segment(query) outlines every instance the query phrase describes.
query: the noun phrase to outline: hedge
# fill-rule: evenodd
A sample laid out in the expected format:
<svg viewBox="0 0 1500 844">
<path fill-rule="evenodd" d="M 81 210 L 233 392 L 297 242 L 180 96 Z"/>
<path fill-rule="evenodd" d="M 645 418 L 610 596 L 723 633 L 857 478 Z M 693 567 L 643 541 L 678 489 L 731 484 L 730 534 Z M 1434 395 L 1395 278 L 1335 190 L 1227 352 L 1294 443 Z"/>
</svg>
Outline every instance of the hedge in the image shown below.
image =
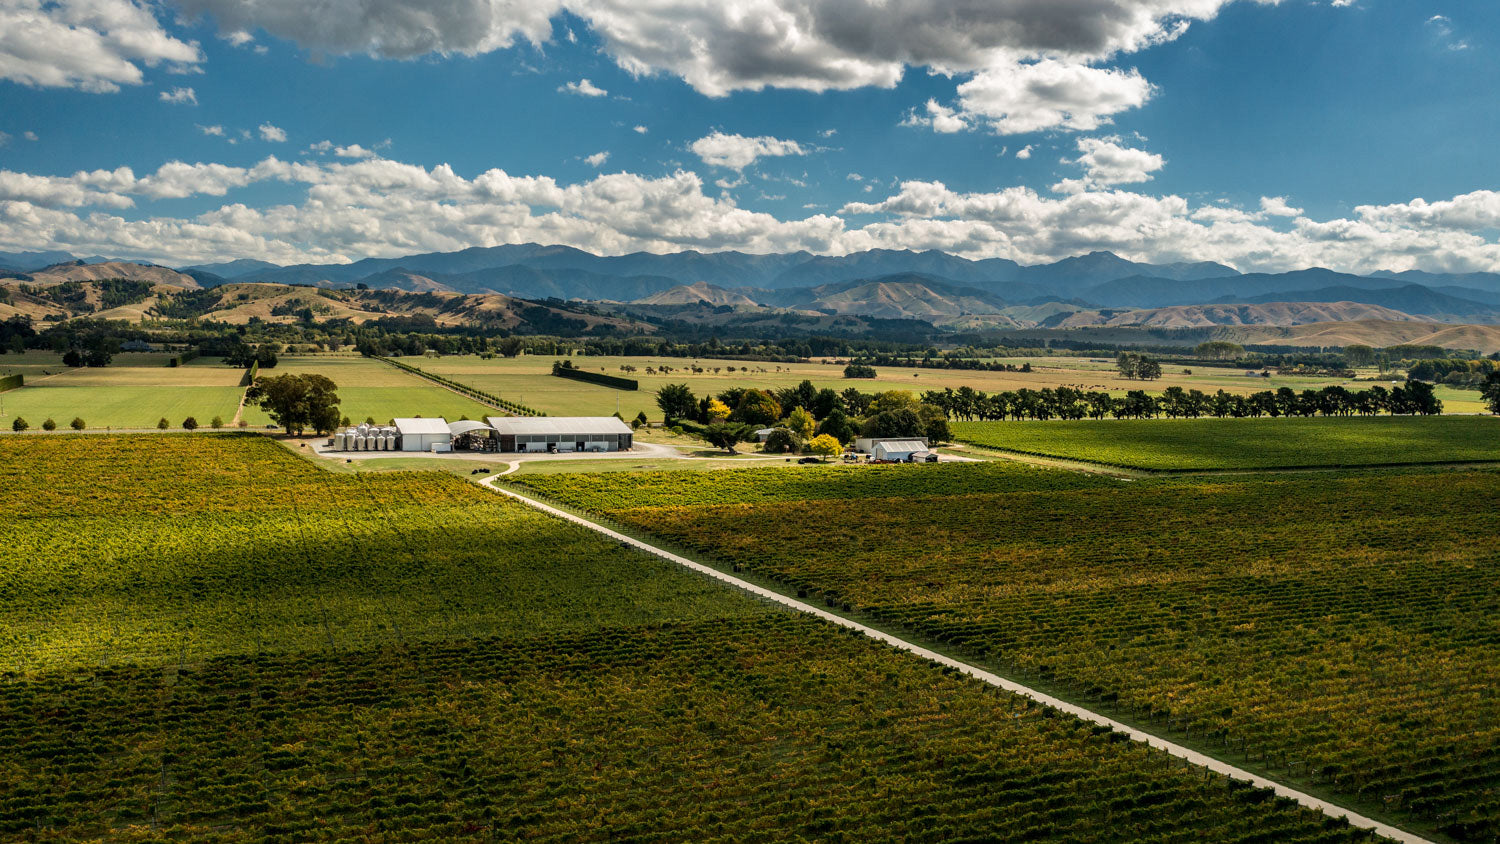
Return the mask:
<svg viewBox="0 0 1500 844">
<path fill-rule="evenodd" d="M 169 359 L 167 365 L 169 367 L 178 367 L 191 361 L 199 357 L 200 353 L 195 350 L 190 350 L 181 353 Z"/>
<path fill-rule="evenodd" d="M 603 374 L 570 367 L 554 366 L 552 371 L 553 375 L 592 383 L 608 387 L 629 391 L 635 391 L 639 389 L 639 384 L 636 380 Z"/>
<path fill-rule="evenodd" d="M 24 376 L 20 373 L 11 375 L 0 377 L 0 392 L 3 392 L 19 388 L 24 386 Z"/>
<path fill-rule="evenodd" d="M 409 373 L 438 384 L 474 400 L 506 411 L 517 416 L 545 416 L 546 414 L 524 405 L 504 399 L 445 377 L 426 372 L 418 367 L 403 363 L 387 357 L 370 356 Z"/>
</svg>

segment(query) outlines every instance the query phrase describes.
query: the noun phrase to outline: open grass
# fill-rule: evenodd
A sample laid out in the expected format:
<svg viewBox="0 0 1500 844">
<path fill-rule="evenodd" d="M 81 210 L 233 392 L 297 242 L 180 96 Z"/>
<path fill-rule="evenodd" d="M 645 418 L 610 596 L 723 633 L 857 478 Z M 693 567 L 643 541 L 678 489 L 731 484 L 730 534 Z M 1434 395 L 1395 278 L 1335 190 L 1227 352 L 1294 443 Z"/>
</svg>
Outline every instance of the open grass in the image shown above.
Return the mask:
<svg viewBox="0 0 1500 844">
<path fill-rule="evenodd" d="M 1500 419 L 1487 416 L 1437 416 L 1419 417 L 1054 421 L 952 423 L 953 436 L 962 441 L 998 450 L 1152 470 L 1196 470 L 1347 466 L 1500 460 Z"/>
<path fill-rule="evenodd" d="M 330 378 L 338 387 L 341 413 L 357 423 L 371 417 L 381 424 L 397 417 L 443 417 L 453 422 L 461 418 L 480 419 L 499 412 L 379 361 L 355 355 L 284 356 L 275 368 L 262 370 L 261 376 L 316 373 Z M 244 417 L 252 426 L 260 427 L 270 423 L 268 415 L 259 408 L 246 407 Z"/>
</svg>

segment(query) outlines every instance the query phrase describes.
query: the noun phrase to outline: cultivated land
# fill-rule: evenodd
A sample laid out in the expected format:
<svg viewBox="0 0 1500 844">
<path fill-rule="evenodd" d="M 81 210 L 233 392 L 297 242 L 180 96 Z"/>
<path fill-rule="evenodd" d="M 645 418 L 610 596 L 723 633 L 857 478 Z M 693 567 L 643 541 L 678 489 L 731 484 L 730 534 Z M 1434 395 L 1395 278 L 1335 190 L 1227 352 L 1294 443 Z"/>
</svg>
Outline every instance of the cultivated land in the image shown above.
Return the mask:
<svg viewBox="0 0 1500 844">
<path fill-rule="evenodd" d="M 1019 453 L 1153 470 L 1213 470 L 1489 461 L 1500 461 L 1500 419 L 1488 416 L 1424 417 L 1131 420 L 960 422 L 950 424 L 956 439 L 982 447 Z"/>
<path fill-rule="evenodd" d="M 191 415 L 205 428 L 213 417 L 220 415 L 227 425 L 233 418 L 245 388 L 240 385 L 245 370 L 222 366 L 218 359 L 197 359 L 177 368 L 166 366 L 171 354 L 121 353 L 108 368 L 70 368 L 62 366 L 60 356 L 44 353 L 0 356 L 0 370 L 24 374 L 27 386 L 3 393 L 4 415 L 0 422 L 6 431 L 17 416 L 25 418 L 34 430 L 49 416 L 64 428 L 75 417 L 82 417 L 90 428 L 152 428 L 163 416 L 175 427 Z"/>
<path fill-rule="evenodd" d="M 1068 386 L 1121 394 L 1137 388 L 1157 393 L 1170 386 L 1245 394 L 1288 386 L 1300 391 L 1339 383 L 1353 389 L 1370 386 L 1362 381 L 1294 376 L 1265 378 L 1244 376 L 1243 371 L 1199 368 L 1191 375 L 1181 375 L 1181 366 L 1164 366 L 1164 377 L 1147 383 L 1119 378 L 1112 360 L 1075 357 L 1003 358 L 999 362 L 1033 365 L 1032 373 L 877 367 L 878 379 L 843 379 L 841 366 L 818 361 L 784 364 L 703 358 L 603 357 L 574 356 L 571 360 L 580 369 L 639 380 L 640 391 L 624 391 L 550 376 L 551 364 L 560 357 L 528 355 L 514 358 L 465 356 L 402 358 L 403 362 L 553 415 L 608 415 L 618 409 L 627 420 L 643 410 L 652 419 L 660 418 L 654 392 L 665 384 L 685 383 L 700 397 L 735 387 L 775 388 L 795 386 L 806 378 L 820 388 L 842 390 L 851 386 L 868 393 L 896 389 L 918 392 L 966 386 L 989 393 L 1013 389 Z M 1476 392 L 1438 388 L 1447 413 L 1476 413 L 1483 408 Z M 671 373 L 647 376 L 646 368 L 672 367 Z M 636 372 L 622 372 L 620 366 L 635 366 Z M 691 369 L 695 364 L 706 371 L 694 374 Z"/>
<path fill-rule="evenodd" d="M 275 368 L 261 370 L 261 376 L 316 373 L 329 377 L 338 387 L 341 413 L 357 423 L 371 417 L 381 424 L 398 417 L 443 417 L 452 422 L 466 416 L 470 419 L 482 419 L 488 415 L 502 415 L 500 411 L 478 403 L 380 361 L 351 354 L 283 356 Z M 272 421 L 261 408 L 247 407 L 243 416 L 252 426 L 264 426 Z"/>
<path fill-rule="evenodd" d="M 599 840 L 1012 839 L 1063 836 L 1076 841 L 1351 841 L 1366 837 L 1337 821 L 1169 763 L 1169 758 L 813 620 L 786 613 L 443 474 L 331 475 L 269 441 L 241 435 L 0 438 L 0 540 L 8 550 L 0 599 L 0 737 L 8 750 L 0 759 L 0 833 L 34 839 L 332 840 L 345 838 Z"/>
<path fill-rule="evenodd" d="M 1459 517 L 1500 498 L 1500 473 L 1485 470 L 1237 478 L 1210 482 L 1175 479 L 1074 483 L 1054 470 L 990 463 L 892 468 L 890 473 L 819 469 L 693 473 L 521 476 L 514 482 L 726 565 L 732 564 L 889 625 L 941 642 L 986 665 L 1104 707 L 1285 779 L 1468 841 L 1491 841 L 1500 830 L 1500 642 L 1493 620 L 1500 603 L 1500 539 L 1492 520 Z"/>
</svg>

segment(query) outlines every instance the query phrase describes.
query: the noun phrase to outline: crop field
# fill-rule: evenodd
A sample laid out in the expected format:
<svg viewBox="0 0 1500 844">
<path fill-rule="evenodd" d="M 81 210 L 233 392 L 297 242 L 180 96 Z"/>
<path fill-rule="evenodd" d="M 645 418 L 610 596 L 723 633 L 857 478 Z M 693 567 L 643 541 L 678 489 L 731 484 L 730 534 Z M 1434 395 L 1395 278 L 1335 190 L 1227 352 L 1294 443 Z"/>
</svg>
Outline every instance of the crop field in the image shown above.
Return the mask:
<svg viewBox="0 0 1500 844">
<path fill-rule="evenodd" d="M 1032 373 L 877 367 L 878 379 L 843 379 L 841 366 L 820 362 L 782 364 L 732 360 L 638 357 L 572 357 L 576 367 L 639 380 L 640 391 L 624 391 L 552 377 L 549 370 L 556 357 L 537 355 L 487 359 L 469 355 L 403 359 L 408 363 L 511 400 L 520 401 L 551 415 L 608 415 L 618 409 L 627 420 L 643 410 L 652 420 L 661 417 L 655 402 L 655 391 L 665 384 L 686 383 L 698 397 L 736 387 L 777 388 L 795 386 L 806 378 L 817 386 L 840 390 L 853 386 L 867 393 L 898 389 L 918 391 L 967 386 L 988 392 L 1029 388 L 1067 386 L 1103 390 L 1122 395 L 1133 388 L 1159 392 L 1169 386 L 1244 393 L 1289 386 L 1299 390 L 1348 383 L 1341 379 L 1302 377 L 1251 378 L 1231 370 L 1200 370 L 1191 375 L 1181 375 L 1181 367 L 1167 367 L 1163 378 L 1147 383 L 1121 379 L 1112 367 L 1088 358 L 1054 357 L 1004 360 L 1018 364 L 1030 362 Z M 672 367 L 668 374 L 647 375 L 646 368 Z M 621 365 L 635 366 L 636 372 L 621 372 Z M 1478 410 L 1477 393 L 1470 393 L 1474 410 Z M 690 371 L 695 364 L 704 370 L 701 374 Z"/>
<path fill-rule="evenodd" d="M 443 474 L 327 474 L 272 442 L 247 435 L 0 437 L 0 656 L 0 835 L 31 840 L 128 839 L 287 841 L 390 838 L 446 840 L 1011 840 L 1061 835 L 1076 841 L 1348 842 L 1365 834 L 1264 792 L 1179 767 L 1162 754 L 806 617 L 790 614 Z"/>
<path fill-rule="evenodd" d="M 316 373 L 327 376 L 337 384 L 341 413 L 357 423 L 371 417 L 380 423 L 399 417 L 443 417 L 455 421 L 465 416 L 471 419 L 482 419 L 487 415 L 501 415 L 497 411 L 379 361 L 354 355 L 283 356 L 275 368 L 261 370 L 261 376 Z M 271 421 L 261 408 L 247 407 L 243 417 L 253 426 L 262 427 Z"/>
<path fill-rule="evenodd" d="M 1484 470 L 1240 478 L 1214 482 L 1156 479 L 1073 489 L 1016 484 L 1014 492 L 996 491 L 1010 466 L 911 466 L 912 490 L 894 494 L 886 478 L 872 474 L 860 501 L 860 474 L 825 472 L 829 490 L 789 499 L 781 476 L 743 471 L 622 476 L 533 475 L 514 482 L 718 561 L 778 580 L 788 588 L 939 642 L 1024 681 L 1036 682 L 1263 770 L 1467 841 L 1492 842 L 1500 829 L 1500 529 L 1487 513 L 1500 494 L 1500 473 Z M 933 479 L 962 470 L 946 488 Z"/>
<path fill-rule="evenodd" d="M 955 438 L 978 446 L 1014 452 L 1154 470 L 1195 470 L 1463 462 L 1500 460 L 1500 419 L 1488 416 L 1431 416 L 1427 417 L 1129 420 L 1095 420 L 1027 422 L 955 422 L 951 426 Z"/>
<path fill-rule="evenodd" d="M 119 354 L 110 367 L 70 369 L 50 362 L 40 352 L 0 358 L 0 364 L 11 362 L 5 358 L 25 359 L 27 363 L 9 368 L 26 376 L 26 386 L 3 394 L 4 415 L 0 424 L 7 431 L 15 417 L 25 418 L 34 430 L 49 416 L 62 428 L 77 416 L 91 428 L 152 428 L 163 416 L 175 427 L 191 415 L 204 427 L 217 415 L 228 424 L 234 416 L 244 389 L 239 385 L 245 371 L 221 366 L 216 359 L 199 359 L 180 367 L 167 367 L 167 354 Z"/>
</svg>

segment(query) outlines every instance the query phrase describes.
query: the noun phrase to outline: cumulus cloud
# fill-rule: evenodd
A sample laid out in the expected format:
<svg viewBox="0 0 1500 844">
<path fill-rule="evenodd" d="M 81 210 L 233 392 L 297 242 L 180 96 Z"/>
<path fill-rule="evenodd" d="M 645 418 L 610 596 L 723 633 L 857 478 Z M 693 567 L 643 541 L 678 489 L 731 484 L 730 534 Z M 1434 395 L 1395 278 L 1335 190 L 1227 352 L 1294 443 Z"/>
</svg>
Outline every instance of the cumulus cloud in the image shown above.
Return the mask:
<svg viewBox="0 0 1500 844">
<path fill-rule="evenodd" d="M 596 153 L 589 155 L 584 158 L 585 162 L 596 168 L 600 167 L 607 162 L 610 156 L 610 151 L 601 151 Z"/>
<path fill-rule="evenodd" d="M 600 97 L 607 96 L 608 92 L 592 83 L 588 78 L 583 78 L 575 82 L 568 82 L 556 89 L 560 92 L 589 97 Z"/>
<path fill-rule="evenodd" d="M 167 34 L 148 5 L 130 0 L 68 0 L 61 2 L 38 0 L 6 0 L 0 4 L 0 78 L 33 87 L 77 88 L 92 92 L 116 92 L 121 85 L 140 85 L 143 81 L 142 67 L 193 65 L 204 60 L 196 43 L 185 42 Z"/>
<path fill-rule="evenodd" d="M 197 127 L 204 135 L 209 136 L 222 137 L 226 134 L 223 125 L 198 125 Z"/>
<path fill-rule="evenodd" d="M 633 131 L 637 133 L 642 135 L 647 134 L 649 128 L 644 125 L 637 125 L 633 127 Z"/>
<path fill-rule="evenodd" d="M 1082 167 L 1085 173 L 1078 179 L 1065 179 L 1052 187 L 1058 193 L 1071 193 L 1108 188 L 1116 185 L 1140 183 L 1151 180 L 1154 173 L 1164 167 L 1165 161 L 1162 156 L 1142 150 L 1123 146 L 1119 137 L 1095 138 L 1088 137 L 1077 140 L 1077 148 L 1081 154 L 1071 162 Z"/>
<path fill-rule="evenodd" d="M 928 127 L 939 133 L 956 133 L 969 128 L 967 116 L 958 113 L 955 109 L 943 105 L 934 99 L 929 99 L 921 111 L 914 110 L 902 121 L 902 125 Z"/>
<path fill-rule="evenodd" d="M 688 148 L 706 164 L 717 167 L 725 167 L 739 171 L 763 157 L 799 156 L 807 154 L 807 150 L 795 141 L 778 139 L 770 136 L 748 137 L 716 131 L 693 142 Z"/>
<path fill-rule="evenodd" d="M 160 101 L 171 104 L 197 105 L 198 103 L 194 89 L 190 87 L 177 87 L 169 91 L 164 91 L 159 94 Z"/>
<path fill-rule="evenodd" d="M 336 147 L 332 150 L 337 157 L 361 159 L 377 157 L 378 153 L 374 150 L 365 148 L 358 144 L 350 144 L 352 145 Z"/>
<path fill-rule="evenodd" d="M 1027 145 L 1015 153 L 1015 157 L 1022 160 L 1030 159 L 1033 153 L 1034 147 L 1033 145 Z"/>
<path fill-rule="evenodd" d="M 1446 199 L 1358 207 L 1350 217 L 1314 221 L 1303 216 L 1272 226 L 1263 210 L 1247 211 L 1214 203 L 1196 207 L 1182 196 L 1155 196 L 1114 187 L 1048 197 L 1020 186 L 961 193 L 935 181 L 905 181 L 890 195 L 844 206 L 839 212 L 786 219 L 737 207 L 732 196 L 710 196 L 701 177 L 686 170 L 655 178 L 626 173 L 603 174 L 572 184 L 495 169 L 467 178 L 445 164 L 429 168 L 383 158 L 324 158 L 289 163 L 270 156 L 251 167 L 172 161 L 141 177 L 125 167 L 52 176 L 0 171 L 0 249 L 65 249 L 80 254 L 134 254 L 172 264 L 249 257 L 281 262 L 338 261 L 523 242 L 557 243 L 609 254 L 690 249 L 839 254 L 872 248 L 945 250 L 971 257 L 1003 257 L 1031 264 L 1105 248 L 1139 261 L 1214 260 L 1248 270 L 1276 271 L 1317 265 L 1358 272 L 1386 268 L 1455 271 L 1500 270 L 1500 191 L 1479 191 Z M 193 195 L 227 197 L 226 205 L 189 217 L 115 211 Z M 233 200 L 234 191 L 267 180 L 304 190 L 302 201 L 255 208 Z"/>
<path fill-rule="evenodd" d="M 999 134 L 1017 134 L 1049 129 L 1089 131 L 1111 122 L 1114 114 L 1143 105 L 1152 96 L 1152 86 L 1136 71 L 1092 67 L 1050 59 L 1035 62 L 1005 64 L 982 71 L 958 87 L 957 116 L 969 123 L 983 123 Z"/>
<path fill-rule="evenodd" d="M 1262 214 L 1277 217 L 1297 217 L 1303 213 L 1303 209 L 1291 206 L 1283 195 L 1275 197 L 1260 197 L 1260 206 Z"/>
<path fill-rule="evenodd" d="M 258 126 L 259 134 L 262 140 L 270 142 L 285 142 L 287 139 L 287 135 L 284 129 L 275 126 L 269 123 L 264 123 Z"/>
</svg>

